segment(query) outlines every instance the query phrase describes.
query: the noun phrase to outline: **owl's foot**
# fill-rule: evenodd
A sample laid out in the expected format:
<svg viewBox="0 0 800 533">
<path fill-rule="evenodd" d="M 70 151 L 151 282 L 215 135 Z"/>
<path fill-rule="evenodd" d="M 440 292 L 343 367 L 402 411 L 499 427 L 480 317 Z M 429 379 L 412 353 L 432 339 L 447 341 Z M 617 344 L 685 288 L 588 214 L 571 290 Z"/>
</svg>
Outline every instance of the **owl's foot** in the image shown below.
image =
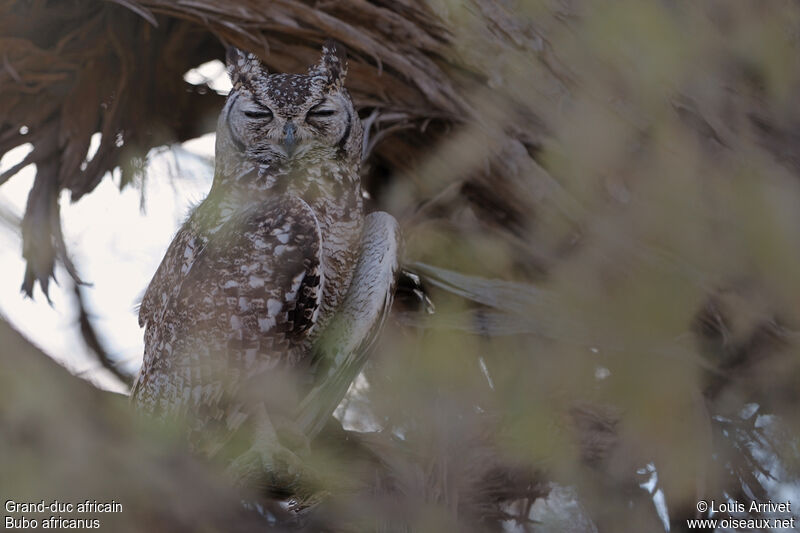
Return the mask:
<svg viewBox="0 0 800 533">
<path fill-rule="evenodd" d="M 261 487 L 275 493 L 296 495 L 313 493 L 319 485 L 316 476 L 302 457 L 307 457 L 309 450 L 308 440 L 300 433 L 292 430 L 291 424 L 280 423 L 280 439 L 269 416 L 264 412 L 259 413 L 253 445 L 244 453 L 235 459 L 226 469 L 238 486 Z M 286 442 L 289 446 L 284 445 L 282 441 Z"/>
<path fill-rule="evenodd" d="M 310 455 L 310 441 L 300 426 L 288 418 L 278 417 L 275 421 L 275 427 L 280 440 L 288 449 L 294 450 L 295 454 L 304 457 Z"/>
<path fill-rule="evenodd" d="M 313 495 L 319 492 L 322 483 L 316 472 L 311 466 L 311 456 L 310 441 L 303 432 L 301 428 L 290 420 L 278 417 L 274 422 L 281 445 L 281 450 L 275 457 L 277 463 L 277 472 L 284 473 L 294 489 L 294 500 L 298 502 L 314 500 Z"/>
<path fill-rule="evenodd" d="M 304 461 L 294 452 L 280 444 L 277 439 L 269 441 L 260 439 L 250 448 L 231 462 L 227 468 L 227 472 L 236 485 L 246 487 L 257 487 L 264 486 L 277 492 L 292 491 L 304 476 L 306 469 Z"/>
</svg>

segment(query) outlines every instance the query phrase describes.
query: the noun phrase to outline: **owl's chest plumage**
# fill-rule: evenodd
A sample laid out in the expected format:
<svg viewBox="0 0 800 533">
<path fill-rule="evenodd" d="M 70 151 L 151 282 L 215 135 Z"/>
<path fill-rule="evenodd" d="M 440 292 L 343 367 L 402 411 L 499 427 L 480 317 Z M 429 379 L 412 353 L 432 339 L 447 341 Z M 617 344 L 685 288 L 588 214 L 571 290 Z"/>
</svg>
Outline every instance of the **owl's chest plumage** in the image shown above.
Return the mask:
<svg viewBox="0 0 800 533">
<path fill-rule="evenodd" d="M 318 318 L 313 333 L 318 333 L 338 306 L 349 286 L 364 222 L 363 203 L 357 177 L 332 164 L 313 166 L 305 165 L 298 168 L 282 169 L 275 171 L 268 169 L 258 170 L 264 176 L 243 186 L 234 186 L 218 199 L 210 196 L 209 200 L 198 206 L 195 213 L 197 220 L 194 226 L 201 242 L 205 242 L 239 213 L 257 204 L 282 203 L 291 198 L 299 199 L 310 208 L 321 239 L 320 269 L 324 284 Z M 196 253 L 194 248 L 186 250 L 183 270 L 187 269 Z M 235 252 L 239 259 L 245 263 L 253 250 L 246 248 Z M 284 234 L 282 240 L 289 236 Z"/>
<path fill-rule="evenodd" d="M 276 366 L 303 368 L 310 358 L 311 346 L 329 322 L 350 286 L 364 219 L 358 179 L 333 165 L 271 172 L 269 168 L 233 174 L 241 178 L 216 185 L 176 235 L 143 300 L 140 322 L 146 323 L 144 365 L 133 395 L 139 407 L 152 412 L 215 404 L 237 377 Z"/>
</svg>

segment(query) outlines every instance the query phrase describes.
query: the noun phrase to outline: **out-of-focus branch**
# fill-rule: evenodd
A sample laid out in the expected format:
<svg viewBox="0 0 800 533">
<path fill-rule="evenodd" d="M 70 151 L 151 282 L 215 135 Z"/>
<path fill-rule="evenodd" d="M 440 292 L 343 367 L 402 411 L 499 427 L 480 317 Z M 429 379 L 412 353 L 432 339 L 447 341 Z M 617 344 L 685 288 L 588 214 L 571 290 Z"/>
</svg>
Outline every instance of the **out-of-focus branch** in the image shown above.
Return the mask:
<svg viewBox="0 0 800 533">
<path fill-rule="evenodd" d="M 81 289 L 79 284 L 75 283 L 73 291 L 79 314 L 78 320 L 82 337 L 89 349 L 96 355 L 98 360 L 104 368 L 108 370 L 129 387 L 133 385 L 135 376 L 124 371 L 119 368 L 119 364 L 109 355 L 98 335 L 93 325 L 89 314 L 86 308 Z"/>
<path fill-rule="evenodd" d="M 99 519 L 101 531 L 133 532 L 258 531 L 270 530 L 263 518 L 245 510 L 240 504 L 241 495 L 228 486 L 219 475 L 187 454 L 179 442 L 134 418 L 124 397 L 102 391 L 71 375 L 0 319 L 0 362 L 5 370 L 0 375 L 0 470 L 3 474 L 4 498 L 19 502 L 54 501 L 76 504 L 88 500 L 104 503 L 114 501 L 122 505 L 121 512 L 97 513 L 60 513 L 64 519 Z M 46 515 L 27 515 L 41 521 Z M 21 515 L 12 513 L 17 520 Z"/>
</svg>

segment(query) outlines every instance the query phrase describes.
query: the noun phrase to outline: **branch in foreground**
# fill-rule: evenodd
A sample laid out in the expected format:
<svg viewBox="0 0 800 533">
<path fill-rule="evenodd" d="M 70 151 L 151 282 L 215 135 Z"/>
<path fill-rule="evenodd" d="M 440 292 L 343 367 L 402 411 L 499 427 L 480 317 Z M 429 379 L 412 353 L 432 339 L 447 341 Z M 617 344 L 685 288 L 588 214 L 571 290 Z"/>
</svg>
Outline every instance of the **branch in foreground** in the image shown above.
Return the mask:
<svg viewBox="0 0 800 533">
<path fill-rule="evenodd" d="M 114 501 L 122 505 L 121 512 L 99 513 L 26 513 L 27 518 L 42 521 L 52 514 L 67 519 L 98 519 L 103 531 L 134 532 L 145 530 L 157 532 L 234 531 L 264 530 L 264 519 L 240 507 L 240 496 L 224 484 L 214 471 L 190 457 L 169 435 L 155 432 L 133 419 L 125 397 L 101 391 L 68 373 L 0 319 L 0 360 L 7 371 L 0 374 L 0 468 L 3 473 L 4 498 L 18 502 L 57 501 L 76 505 L 87 500 L 103 503 Z"/>
</svg>

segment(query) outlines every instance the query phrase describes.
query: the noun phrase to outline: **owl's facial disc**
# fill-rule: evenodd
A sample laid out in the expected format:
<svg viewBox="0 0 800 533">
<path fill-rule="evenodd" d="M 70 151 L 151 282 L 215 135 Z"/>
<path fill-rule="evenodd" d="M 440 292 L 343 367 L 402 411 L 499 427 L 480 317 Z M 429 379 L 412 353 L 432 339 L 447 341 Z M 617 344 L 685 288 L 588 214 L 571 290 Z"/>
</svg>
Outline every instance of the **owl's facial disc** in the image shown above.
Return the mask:
<svg viewBox="0 0 800 533">
<path fill-rule="evenodd" d="M 234 48 L 229 50 L 228 67 L 234 87 L 229 96 L 225 118 L 232 147 L 246 159 L 269 164 L 312 158 L 316 161 L 341 158 L 356 159 L 360 156 L 360 123 L 349 96 L 343 86 L 346 70 L 346 62 L 343 49 L 332 43 L 325 43 L 320 61 L 311 67 L 307 74 L 270 74 L 257 57 Z"/>
<path fill-rule="evenodd" d="M 249 159 L 265 162 L 298 159 L 311 155 L 334 158 L 345 142 L 355 115 L 349 100 L 344 97 L 340 90 L 325 91 L 306 80 L 308 89 L 307 98 L 279 98 L 285 94 L 274 85 L 285 85 L 290 82 L 287 78 L 308 78 L 304 75 L 278 75 L 270 75 L 265 84 L 269 89 L 260 94 L 242 89 L 235 102 L 231 103 L 228 124 L 235 146 Z M 301 80 L 293 79 L 293 86 L 301 85 Z"/>
</svg>

